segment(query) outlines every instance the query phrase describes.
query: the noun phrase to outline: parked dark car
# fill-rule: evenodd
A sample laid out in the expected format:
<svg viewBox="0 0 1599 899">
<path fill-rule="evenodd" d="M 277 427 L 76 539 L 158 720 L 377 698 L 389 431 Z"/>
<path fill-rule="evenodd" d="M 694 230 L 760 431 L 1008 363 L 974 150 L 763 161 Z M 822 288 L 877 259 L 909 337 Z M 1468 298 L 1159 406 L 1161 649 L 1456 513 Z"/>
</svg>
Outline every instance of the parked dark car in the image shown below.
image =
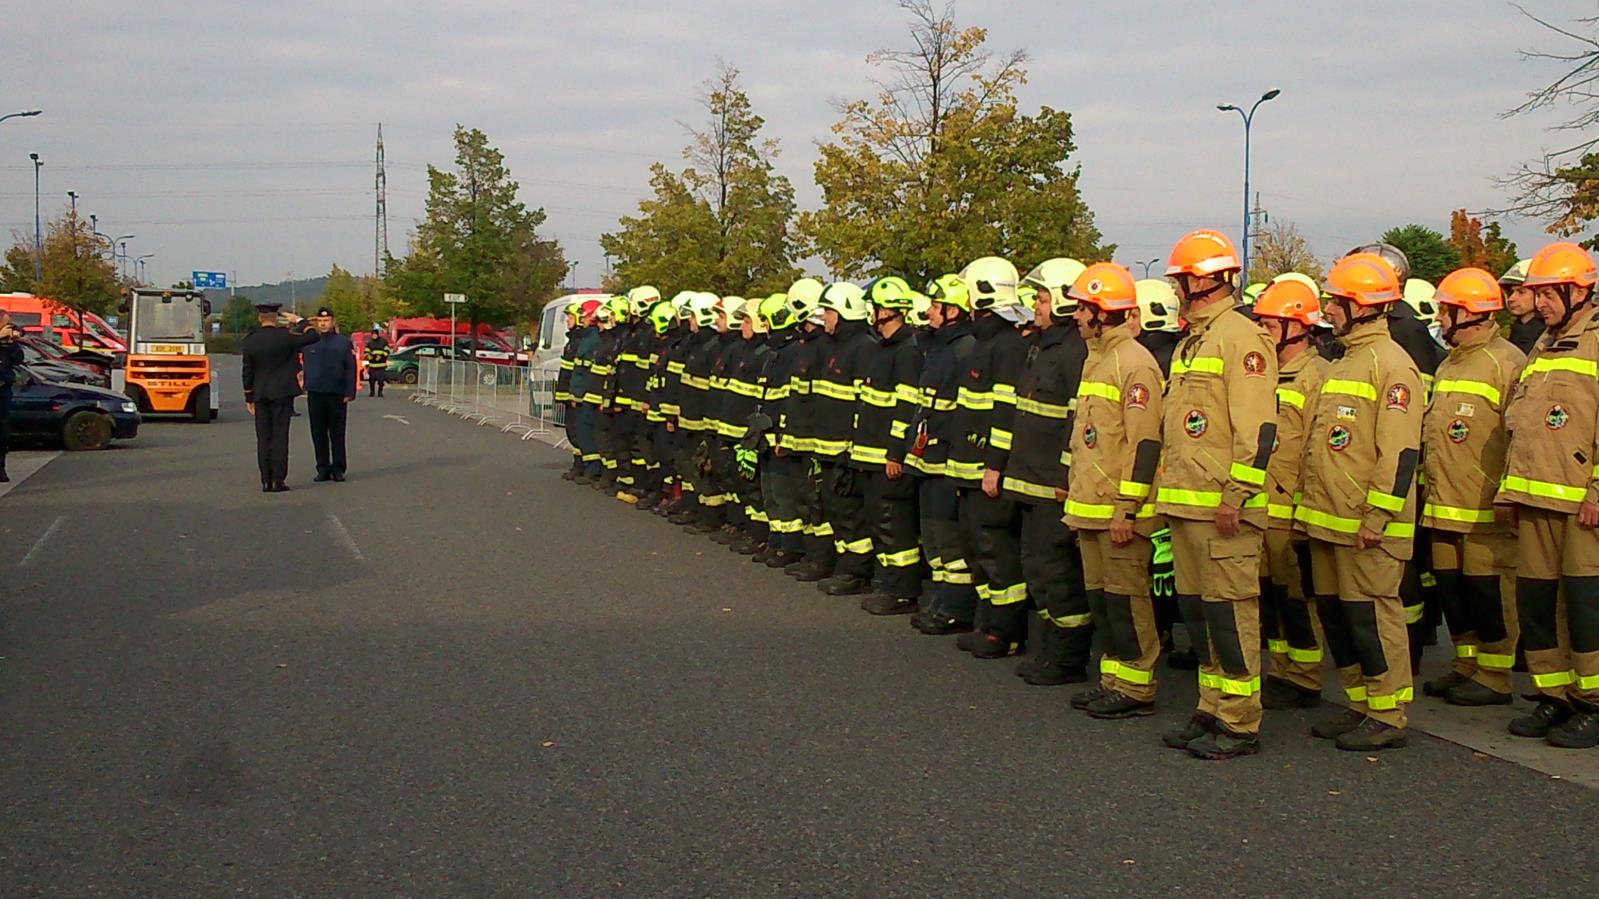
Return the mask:
<svg viewBox="0 0 1599 899">
<path fill-rule="evenodd" d="M 18 440 L 58 441 L 69 451 L 106 449 L 113 439 L 128 440 L 136 438 L 141 419 L 136 404 L 125 395 L 105 389 L 78 384 L 53 382 L 44 377 L 34 366 L 25 365 L 18 370 L 18 380 L 14 386 L 10 420 L 13 437 Z"/>
<path fill-rule="evenodd" d="M 446 360 L 453 359 L 467 359 L 471 356 L 466 350 L 456 350 L 437 344 L 415 344 L 391 353 L 387 373 L 388 381 L 409 384 L 418 384 L 420 361 L 426 358 Z"/>
<path fill-rule="evenodd" d="M 88 351 L 70 352 L 55 344 L 36 336 L 24 336 L 17 342 L 24 352 L 24 363 L 36 367 L 37 372 L 44 380 L 73 383 L 80 383 L 108 389 L 112 386 L 110 358 Z"/>
</svg>

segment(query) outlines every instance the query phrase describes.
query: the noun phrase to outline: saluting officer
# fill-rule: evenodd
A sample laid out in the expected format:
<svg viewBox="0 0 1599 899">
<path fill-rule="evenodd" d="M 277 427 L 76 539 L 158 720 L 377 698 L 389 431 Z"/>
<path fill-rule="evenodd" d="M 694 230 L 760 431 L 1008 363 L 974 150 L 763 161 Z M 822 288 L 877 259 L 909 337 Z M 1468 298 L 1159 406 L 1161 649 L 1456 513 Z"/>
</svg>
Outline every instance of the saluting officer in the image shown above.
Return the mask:
<svg viewBox="0 0 1599 899">
<path fill-rule="evenodd" d="M 294 399 L 301 394 L 299 350 L 321 340 L 321 334 L 308 328 L 292 331 L 281 324 L 279 318 L 281 304 L 263 303 L 256 306 L 260 326 L 246 336 L 242 344 L 242 386 L 247 409 L 255 418 L 259 467 L 263 492 L 287 492 L 288 436 Z M 304 320 L 290 315 L 291 323 L 300 323 Z"/>
</svg>

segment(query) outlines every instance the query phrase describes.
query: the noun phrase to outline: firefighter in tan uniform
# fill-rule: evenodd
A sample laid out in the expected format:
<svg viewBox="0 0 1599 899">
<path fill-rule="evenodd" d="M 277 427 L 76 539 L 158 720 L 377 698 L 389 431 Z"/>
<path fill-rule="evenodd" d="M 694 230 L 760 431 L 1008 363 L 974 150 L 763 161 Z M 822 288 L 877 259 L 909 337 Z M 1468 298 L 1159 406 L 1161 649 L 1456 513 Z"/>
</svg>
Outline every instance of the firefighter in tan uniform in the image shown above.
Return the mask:
<svg viewBox="0 0 1599 899">
<path fill-rule="evenodd" d="M 1194 649 L 1200 661 L 1198 706 L 1188 725 L 1163 737 L 1166 744 L 1205 759 L 1226 759 L 1257 752 L 1261 719 L 1259 567 L 1267 518 L 1266 470 L 1275 442 L 1276 353 L 1265 332 L 1237 309 L 1235 280 L 1242 267 L 1235 247 L 1225 235 L 1207 228 L 1182 237 L 1170 253 L 1167 277 L 1174 281 L 1188 332 L 1175 349 L 1164 402 L 1163 451 L 1154 511 L 1170 520 L 1176 593 L 1185 621 L 1203 624 Z"/>
<path fill-rule="evenodd" d="M 1494 502 L 1511 506 L 1518 522 L 1517 608 L 1528 669 L 1539 696 L 1534 713 L 1510 722 L 1512 735 L 1546 738 L 1552 746 L 1587 749 L 1599 744 L 1599 468 L 1599 310 L 1592 297 L 1599 274 L 1591 257 L 1575 244 L 1559 243 L 1542 249 L 1529 263 L 1525 285 L 1535 290 L 1534 305 L 1548 329 L 1529 357 L 1505 415 L 1510 437 L 1505 476 Z"/>
<path fill-rule="evenodd" d="M 1306 275 L 1290 273 L 1274 278 L 1257 300 L 1252 311 L 1275 345 L 1279 368 L 1276 388 L 1277 442 L 1267 473 L 1268 521 L 1262 565 L 1262 625 L 1272 665 L 1262 688 L 1262 707 L 1275 710 L 1316 707 L 1321 703 L 1323 653 L 1319 626 L 1309 601 L 1311 596 L 1309 540 L 1293 531 L 1293 509 L 1300 490 L 1301 468 L 1308 425 L 1329 366 L 1312 342 L 1312 331 L 1323 323 L 1317 283 Z"/>
<path fill-rule="evenodd" d="M 1435 293 L 1442 336 L 1452 349 L 1437 370 L 1423 425 L 1424 492 L 1421 525 L 1430 534 L 1432 570 L 1456 654 L 1450 672 L 1424 684 L 1424 691 L 1459 706 L 1510 704 L 1510 672 L 1514 663 L 1518 628 L 1513 604 L 1515 537 L 1506 522 L 1496 520 L 1492 502 L 1503 473 L 1509 437 L 1501 416 L 1525 362 L 1525 355 L 1501 335 L 1493 314 L 1504 308 L 1501 288 L 1492 275 L 1478 268 L 1462 268 L 1445 277 Z"/>
<path fill-rule="evenodd" d="M 1407 744 L 1405 705 L 1413 698 L 1405 616 L 1399 594 L 1406 564 L 1413 552 L 1423 399 L 1420 373 L 1408 354 L 1389 336 L 1387 308 L 1402 298 L 1394 267 L 1375 253 L 1355 253 L 1336 262 L 1322 287 L 1328 298 L 1324 309 L 1345 347 L 1344 356 L 1331 364 L 1316 403 L 1306 439 L 1302 475 L 1302 499 L 1295 511 L 1296 522 L 1310 537 L 1313 587 L 1327 645 L 1341 674 L 1350 709 L 1311 728 L 1317 738 L 1335 739 L 1339 749 L 1368 752 Z"/>
<path fill-rule="evenodd" d="M 1074 316 L 1080 332 L 1094 349 L 1082 372 L 1070 445 L 1071 461 L 1064 521 L 1078 532 L 1086 590 L 1096 631 L 1106 636 L 1099 688 L 1074 695 L 1071 705 L 1103 720 L 1152 715 L 1156 688 L 1154 670 L 1160 647 L 1150 596 L 1151 535 L 1155 522 L 1150 496 L 1160 453 L 1161 373 L 1153 356 L 1136 339 L 1137 306 L 1134 279 L 1124 266 L 1099 262 L 1084 269 L 1067 294 L 1078 303 Z"/>
</svg>

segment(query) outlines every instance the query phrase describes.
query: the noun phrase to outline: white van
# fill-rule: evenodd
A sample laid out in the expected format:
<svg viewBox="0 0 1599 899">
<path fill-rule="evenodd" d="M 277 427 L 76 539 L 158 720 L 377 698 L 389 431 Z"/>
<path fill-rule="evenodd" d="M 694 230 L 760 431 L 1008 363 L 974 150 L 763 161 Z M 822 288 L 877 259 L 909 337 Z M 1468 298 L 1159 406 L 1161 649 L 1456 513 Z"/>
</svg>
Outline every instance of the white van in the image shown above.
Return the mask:
<svg viewBox="0 0 1599 899">
<path fill-rule="evenodd" d="M 598 289 L 586 289 L 551 300 L 541 310 L 538 332 L 533 344 L 529 349 L 532 367 L 536 369 L 545 365 L 557 365 L 566 344 L 566 329 L 565 312 L 568 306 L 594 299 L 604 300 L 610 295 Z"/>
</svg>

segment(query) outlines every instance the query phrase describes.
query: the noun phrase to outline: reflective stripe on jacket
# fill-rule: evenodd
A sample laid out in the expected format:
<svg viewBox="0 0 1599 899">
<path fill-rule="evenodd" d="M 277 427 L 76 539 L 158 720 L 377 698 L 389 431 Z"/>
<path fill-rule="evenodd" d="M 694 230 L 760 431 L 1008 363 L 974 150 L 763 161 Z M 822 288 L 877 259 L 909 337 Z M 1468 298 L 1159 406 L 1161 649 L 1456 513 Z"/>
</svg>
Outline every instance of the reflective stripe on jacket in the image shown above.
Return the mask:
<svg viewBox="0 0 1599 899">
<path fill-rule="evenodd" d="M 1267 469 L 1268 520 L 1272 528 L 1292 528 L 1296 498 L 1301 490 L 1301 468 L 1306 438 L 1321 386 L 1329 367 L 1329 362 L 1312 348 L 1308 348 L 1280 366 L 1275 394 L 1277 403 L 1277 445 Z"/>
<path fill-rule="evenodd" d="M 1163 397 L 1159 390 L 1160 370 L 1152 354 L 1134 339 L 1128 325 L 1107 329 L 1089 355 L 1079 386 L 1070 446 L 1069 496 L 1065 506 L 1065 521 L 1073 527 L 1092 530 L 1107 530 L 1114 518 L 1152 520 L 1151 489 L 1159 459 Z"/>
<path fill-rule="evenodd" d="M 1577 512 L 1583 502 L 1599 502 L 1599 399 L 1599 307 L 1591 305 L 1576 314 L 1561 333 L 1547 333 L 1527 359 L 1504 416 L 1510 436 L 1505 475 L 1495 502 L 1515 503 L 1568 514 Z"/>
<path fill-rule="evenodd" d="M 1509 438 L 1502 413 L 1525 363 L 1525 354 L 1492 330 L 1479 338 L 1454 348 L 1437 370 L 1423 426 L 1423 457 L 1426 476 L 1421 526 L 1454 532 L 1494 531 L 1506 529 L 1496 524 L 1492 503 L 1504 471 Z"/>
</svg>

